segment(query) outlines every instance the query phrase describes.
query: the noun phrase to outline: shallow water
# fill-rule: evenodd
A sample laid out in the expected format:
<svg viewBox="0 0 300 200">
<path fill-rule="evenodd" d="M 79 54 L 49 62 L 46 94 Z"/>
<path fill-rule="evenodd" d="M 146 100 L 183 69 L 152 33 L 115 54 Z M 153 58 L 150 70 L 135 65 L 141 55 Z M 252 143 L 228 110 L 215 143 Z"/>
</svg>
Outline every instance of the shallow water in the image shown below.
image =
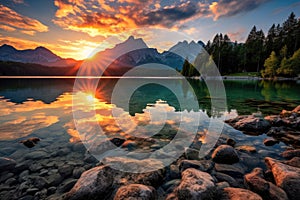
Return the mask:
<svg viewBox="0 0 300 200">
<path fill-rule="evenodd" d="M 67 166 L 90 168 L 97 162 L 91 156 L 86 154 L 86 149 L 78 142 L 82 140 L 93 155 L 98 155 L 110 149 L 101 149 L 97 147 L 107 138 L 117 137 L 135 141 L 136 145 L 133 151 L 139 150 L 145 153 L 152 153 L 176 140 L 177 130 L 183 131 L 187 146 L 192 141 L 194 136 L 191 132 L 204 136 L 199 140 L 204 144 L 215 144 L 218 140 L 211 141 L 204 135 L 220 131 L 214 137 L 224 136 L 232 138 L 237 141 L 237 146 L 248 145 L 256 147 L 258 153 L 253 154 L 248 160 L 249 169 L 256 166 L 264 167 L 262 161 L 265 156 L 276 158 L 288 146 L 282 143 L 269 147 L 263 146 L 263 140 L 267 135 L 249 136 L 235 130 L 227 125 L 222 124 L 223 130 L 219 123 L 222 120 L 240 115 L 260 112 L 264 115 L 277 114 L 284 109 L 290 110 L 300 104 L 300 84 L 296 82 L 236 81 L 224 81 L 226 93 L 227 107 L 214 107 L 211 96 L 205 83 L 198 80 L 191 80 L 187 83 L 180 79 L 149 79 L 146 85 L 144 79 L 125 79 L 118 85 L 119 79 L 101 79 L 97 85 L 94 79 L 84 79 L 80 83 L 80 91 L 73 89 L 75 79 L 38 78 L 40 79 L 0 79 L 0 156 L 13 158 L 19 163 L 23 163 L 29 160 L 37 169 L 32 169 L 31 173 L 40 173 L 41 169 L 48 170 L 46 178 L 51 177 L 53 173 L 57 173 L 53 167 Z M 18 142 L 29 137 L 38 137 L 42 140 L 33 148 L 28 148 Z M 219 121 L 209 129 L 210 116 Z M 163 150 L 168 153 L 174 153 L 172 147 L 168 147 Z M 140 86 L 134 91 L 129 90 L 137 84 Z M 180 148 L 175 156 L 179 157 L 182 153 Z M 125 154 L 132 153 L 128 147 Z M 137 138 L 148 138 L 152 140 L 141 140 Z M 178 141 L 183 141 L 179 136 Z"/>
</svg>

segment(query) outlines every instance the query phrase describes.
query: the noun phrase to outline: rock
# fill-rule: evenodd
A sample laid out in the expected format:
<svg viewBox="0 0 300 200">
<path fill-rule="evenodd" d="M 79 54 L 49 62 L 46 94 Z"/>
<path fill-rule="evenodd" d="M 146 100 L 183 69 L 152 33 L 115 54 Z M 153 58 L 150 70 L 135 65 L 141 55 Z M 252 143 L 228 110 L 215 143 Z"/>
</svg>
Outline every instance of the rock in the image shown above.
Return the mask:
<svg viewBox="0 0 300 200">
<path fill-rule="evenodd" d="M 6 180 L 5 183 L 5 184 L 10 186 L 13 185 L 17 184 L 19 182 L 14 178 L 10 178 Z"/>
<path fill-rule="evenodd" d="M 111 195 L 112 185 L 115 188 L 122 185 L 126 185 L 134 183 L 148 185 L 152 186 L 156 186 L 160 185 L 162 180 L 164 176 L 164 165 L 160 162 L 154 159 L 137 160 L 124 158 L 120 157 L 114 157 L 110 158 L 106 158 L 102 161 L 107 164 L 100 166 L 96 167 L 82 173 L 81 177 L 79 178 L 77 182 L 71 190 L 71 191 L 66 194 L 66 199 L 76 200 L 74 199 L 105 199 L 107 195 Z M 120 171 L 113 169 L 117 166 L 124 166 L 125 172 L 128 168 L 132 169 L 136 169 L 136 173 L 128 173 Z M 150 172 L 144 173 L 138 173 L 142 168 Z"/>
<path fill-rule="evenodd" d="M 244 175 L 245 171 L 242 167 L 241 165 L 237 164 L 232 165 L 224 164 L 220 164 L 216 163 L 215 166 L 215 170 L 218 172 L 224 173 L 231 176 L 231 177 L 236 178 L 242 178 Z"/>
<path fill-rule="evenodd" d="M 46 178 L 49 184 L 49 186 L 57 186 L 62 182 L 64 178 L 58 173 L 53 173 L 55 174 L 52 174 L 47 177 Z"/>
<path fill-rule="evenodd" d="M 156 192 L 154 188 L 150 186 L 147 186 L 139 184 L 131 184 L 129 185 L 120 187 L 117 191 L 115 196 L 114 199 L 115 200 L 135 199 L 148 200 L 153 200 L 157 199 L 156 194 Z"/>
<path fill-rule="evenodd" d="M 300 113 L 300 105 L 299 105 L 294 109 L 291 111 L 295 113 Z"/>
<path fill-rule="evenodd" d="M 72 189 L 72 187 L 76 184 L 77 180 L 78 179 L 66 179 L 68 180 L 64 181 L 58 190 L 59 190 L 59 192 L 63 193 L 67 192 Z"/>
<path fill-rule="evenodd" d="M 40 160 L 38 159 L 48 158 L 50 156 L 47 152 L 40 150 L 36 150 L 38 151 L 34 151 L 29 153 L 25 155 L 25 159 Z"/>
<path fill-rule="evenodd" d="M 169 181 L 162 185 L 162 188 L 166 191 L 171 190 L 173 191 L 175 187 L 176 187 L 180 184 L 181 180 L 179 179 L 174 179 L 170 181 Z"/>
<path fill-rule="evenodd" d="M 14 176 L 14 174 L 12 173 L 3 173 L 2 175 L 1 173 L 0 179 L 0 183 L 4 182 L 8 179 Z"/>
<path fill-rule="evenodd" d="M 35 146 L 40 140 L 40 139 L 36 137 L 31 137 L 33 138 L 29 138 L 25 140 L 20 141 L 20 143 L 23 143 L 26 147 L 31 148 Z"/>
<path fill-rule="evenodd" d="M 198 170 L 207 172 L 211 170 L 213 167 L 213 162 L 212 162 L 209 160 L 200 160 L 202 161 L 196 160 L 181 160 L 179 163 L 179 168 L 182 172 L 183 171 L 189 168 L 193 168 L 198 169 Z"/>
<path fill-rule="evenodd" d="M 21 200 L 32 200 L 35 198 L 31 195 L 26 195 L 20 198 L 18 199 Z"/>
<path fill-rule="evenodd" d="M 185 157 L 190 160 L 199 160 L 199 151 L 195 149 L 191 148 L 186 148 L 185 151 Z"/>
<path fill-rule="evenodd" d="M 26 190 L 26 194 L 29 195 L 33 195 L 39 191 L 39 189 L 37 188 L 30 188 Z"/>
<path fill-rule="evenodd" d="M 235 128 L 235 129 L 240 130 L 246 133 L 252 134 L 259 135 L 265 132 L 271 128 L 271 127 L 270 123 L 266 120 L 260 117 L 257 117 L 253 115 L 248 115 L 250 116 L 239 116 L 233 119 L 227 120 L 226 123 L 227 123 Z"/>
<path fill-rule="evenodd" d="M 68 177 L 72 175 L 74 167 L 70 165 L 64 165 L 61 167 L 59 167 L 58 171 L 62 177 Z"/>
<path fill-rule="evenodd" d="M 242 152 L 255 153 L 256 152 L 256 148 L 253 146 L 241 145 L 243 146 L 239 146 L 235 148 L 237 150 Z"/>
<path fill-rule="evenodd" d="M 272 146 L 279 143 L 279 141 L 275 139 L 271 138 L 266 138 L 266 140 L 265 138 L 263 142 L 265 146 Z"/>
<path fill-rule="evenodd" d="M 16 165 L 16 161 L 12 159 L 4 157 L 0 157 L 0 170 L 1 172 L 14 169 L 14 168 Z"/>
<path fill-rule="evenodd" d="M 235 163 L 239 161 L 239 157 L 237 153 L 233 147 L 228 145 L 221 145 L 215 149 L 212 155 L 212 158 L 214 162 L 219 163 L 227 164 L 231 164 Z"/>
<path fill-rule="evenodd" d="M 110 141 L 111 142 L 118 147 L 122 145 L 126 140 L 122 138 L 114 138 L 110 139 Z"/>
<path fill-rule="evenodd" d="M 70 149 L 65 147 L 66 148 L 62 148 L 57 151 L 56 156 L 61 156 L 59 157 L 67 155 L 72 152 L 71 151 Z"/>
<path fill-rule="evenodd" d="M 51 195 L 55 193 L 57 189 L 57 188 L 53 186 L 48 188 L 48 192 L 47 195 Z"/>
<path fill-rule="evenodd" d="M 33 163 L 29 166 L 29 170 L 32 172 L 36 172 L 42 169 L 44 167 L 39 163 Z"/>
<path fill-rule="evenodd" d="M 282 153 L 281 156 L 287 159 L 290 159 L 294 157 L 300 157 L 300 149 L 296 149 L 294 150 L 287 150 Z"/>
<path fill-rule="evenodd" d="M 265 161 L 269 169 L 271 169 L 273 174 L 276 185 L 282 188 L 286 193 L 290 199 L 300 199 L 300 190 L 296 186 L 300 185 L 300 169 L 295 167 L 290 166 L 282 163 L 274 159 L 267 157 L 266 156 Z"/>
<path fill-rule="evenodd" d="M 300 157 L 295 157 L 290 160 L 286 161 L 284 161 L 285 164 L 295 167 L 300 168 Z"/>
<path fill-rule="evenodd" d="M 104 197 L 109 194 L 111 186 L 112 187 L 114 174 L 112 173 L 112 169 L 105 165 L 103 166 L 96 167 L 84 172 L 80 178 L 76 183 L 72 189 L 67 194 L 65 198 L 66 199 L 74 200 L 87 199 L 105 199 Z"/>
<path fill-rule="evenodd" d="M 228 182 L 231 187 L 239 187 L 239 185 L 237 181 L 232 177 L 226 174 L 218 172 L 217 172 L 213 174 L 219 182 L 225 181 Z"/>
<path fill-rule="evenodd" d="M 181 174 L 180 171 L 179 166 L 172 164 L 171 164 L 169 168 L 168 174 L 168 178 L 173 179 L 175 179 L 180 178 Z"/>
<path fill-rule="evenodd" d="M 263 197 L 263 199 L 282 200 L 288 200 L 287 194 L 280 188 L 269 182 L 264 179 L 263 170 L 260 168 L 256 168 L 249 174 L 245 175 L 245 178 L 244 178 L 247 188 Z"/>
<path fill-rule="evenodd" d="M 36 176 L 34 180 L 34 184 L 38 189 L 42 189 L 48 186 L 49 184 L 47 180 L 43 177 L 41 177 L 37 176 L 37 178 Z"/>
<path fill-rule="evenodd" d="M 176 197 L 179 199 L 177 200 L 183 200 L 187 199 L 191 200 L 204 199 L 213 199 L 213 198 L 215 194 L 216 186 L 212 177 L 208 173 L 204 172 L 191 168 L 182 172 L 182 178 L 181 182 L 174 192 Z"/>
<path fill-rule="evenodd" d="M 219 199 L 226 200 L 259 200 L 263 200 L 259 195 L 255 193 L 245 189 L 237 188 L 227 187 L 229 188 L 224 188 L 222 197 Z"/>
<path fill-rule="evenodd" d="M 78 179 L 85 170 L 85 168 L 81 167 L 77 167 L 73 169 L 73 171 L 72 176 L 77 179 Z"/>
<path fill-rule="evenodd" d="M 226 142 L 226 144 L 231 146 L 234 147 L 236 143 L 236 141 L 230 138 L 228 138 Z"/>
<path fill-rule="evenodd" d="M 218 190 L 223 190 L 225 188 L 231 187 L 230 186 L 228 182 L 220 182 L 216 184 L 217 190 L 220 191 Z"/>
</svg>

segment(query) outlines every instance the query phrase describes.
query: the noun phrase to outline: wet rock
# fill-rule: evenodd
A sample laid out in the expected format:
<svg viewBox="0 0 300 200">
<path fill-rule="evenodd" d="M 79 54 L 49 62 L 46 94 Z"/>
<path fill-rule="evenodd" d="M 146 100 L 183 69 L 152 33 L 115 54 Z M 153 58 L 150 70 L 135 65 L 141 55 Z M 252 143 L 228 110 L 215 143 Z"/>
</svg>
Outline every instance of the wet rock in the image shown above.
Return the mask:
<svg viewBox="0 0 300 200">
<path fill-rule="evenodd" d="M 26 190 L 26 194 L 29 195 L 33 195 L 39 191 L 39 189 L 37 188 L 30 188 Z"/>
<path fill-rule="evenodd" d="M 154 200 L 158 198 L 156 196 L 156 192 L 154 188 L 150 186 L 147 186 L 139 184 L 131 184 L 129 185 L 120 187 L 117 191 L 115 196 L 114 199 L 115 200 L 134 199 L 150 200 Z"/>
<path fill-rule="evenodd" d="M 179 163 L 179 168 L 182 172 L 183 171 L 189 168 L 193 168 L 197 169 L 201 171 L 207 172 L 211 170 L 213 167 L 213 162 L 209 160 L 200 160 L 202 161 L 196 160 L 181 160 Z"/>
<path fill-rule="evenodd" d="M 169 168 L 168 174 L 168 178 L 173 179 L 175 179 L 180 178 L 181 174 L 180 171 L 179 166 L 172 164 L 171 164 Z"/>
<path fill-rule="evenodd" d="M 216 163 L 215 165 L 215 169 L 218 173 L 219 172 L 229 175 L 234 178 L 242 178 L 244 175 L 245 171 L 241 165 L 237 164 L 232 165 L 224 164 L 220 164 Z"/>
<path fill-rule="evenodd" d="M 29 170 L 25 170 L 19 174 L 19 182 L 22 182 L 27 179 L 27 178 L 29 174 Z"/>
<path fill-rule="evenodd" d="M 46 190 L 45 188 L 41 190 L 36 193 L 35 192 L 34 199 L 38 200 L 42 199 L 46 199 L 47 195 L 47 188 Z"/>
<path fill-rule="evenodd" d="M 40 139 L 36 137 L 31 137 L 33 138 L 29 138 L 25 140 L 20 141 L 20 143 L 23 143 L 26 147 L 31 148 L 35 146 L 40 140 Z"/>
<path fill-rule="evenodd" d="M 72 148 L 73 151 L 78 152 L 85 152 L 86 150 L 86 148 L 82 142 L 75 142 L 77 143 L 73 143 Z"/>
<path fill-rule="evenodd" d="M 64 178 L 58 173 L 53 173 L 55 174 L 52 174 L 47 177 L 46 178 L 48 182 L 49 186 L 57 186 L 62 182 Z"/>
<path fill-rule="evenodd" d="M 59 190 L 60 193 L 64 193 L 67 192 L 72 189 L 72 187 L 76 184 L 77 180 L 78 179 L 68 179 L 64 181 L 58 190 Z"/>
<path fill-rule="evenodd" d="M 63 166 L 58 168 L 58 171 L 62 177 L 68 177 L 72 175 L 74 167 L 70 165 L 63 165 Z"/>
<path fill-rule="evenodd" d="M 239 146 L 235 148 L 237 150 L 242 152 L 255 153 L 256 152 L 256 148 L 254 146 L 242 145 L 243 146 Z"/>
<path fill-rule="evenodd" d="M 114 157 L 112 158 L 107 158 L 102 161 L 107 164 L 101 166 L 95 167 L 87 171 L 83 172 L 81 176 L 68 194 L 67 192 L 66 199 L 73 199 L 71 200 L 80 199 L 104 199 L 111 194 L 112 190 L 112 184 L 115 188 L 122 185 L 126 185 L 134 183 L 138 184 L 142 184 L 152 186 L 156 186 L 160 185 L 162 180 L 164 176 L 164 165 L 160 162 L 154 159 L 139 160 L 129 159 L 118 157 Z M 127 173 L 120 171 L 114 169 L 123 165 L 125 171 L 129 170 L 135 170 L 136 173 Z M 151 172 L 143 173 L 138 173 L 141 169 L 146 170 Z"/>
<path fill-rule="evenodd" d="M 246 200 L 244 199 L 251 200 L 263 200 L 259 195 L 255 193 L 245 189 L 237 188 L 227 187 L 229 188 L 224 188 L 223 193 L 221 199 L 224 200 Z"/>
<path fill-rule="evenodd" d="M 36 172 L 42 169 L 44 167 L 39 163 L 33 163 L 29 166 L 29 170 L 32 172 Z"/>
<path fill-rule="evenodd" d="M 284 162 L 285 164 L 295 167 L 300 168 L 300 157 L 295 157 L 290 160 Z"/>
<path fill-rule="evenodd" d="M 267 157 L 266 156 L 265 161 L 269 169 L 271 169 L 275 180 L 276 185 L 282 188 L 287 194 L 290 199 L 300 199 L 300 190 L 296 186 L 300 185 L 300 168 L 293 167 L 282 163 L 274 159 Z"/>
<path fill-rule="evenodd" d="M 279 143 L 279 141 L 275 139 L 271 138 L 266 138 L 266 140 L 265 138 L 263 142 L 265 146 L 272 146 Z"/>
<path fill-rule="evenodd" d="M 221 145 L 215 149 L 212 155 L 212 158 L 214 162 L 219 163 L 227 164 L 231 164 L 235 163 L 239 161 L 239 157 L 237 153 L 233 147 L 228 145 Z"/>
<path fill-rule="evenodd" d="M 256 168 L 250 173 L 245 175 L 245 178 L 244 178 L 247 188 L 254 192 L 258 194 L 265 199 L 280 200 L 288 200 L 287 194 L 283 190 L 272 183 L 269 182 L 264 179 L 263 170 L 260 168 Z"/>
<path fill-rule="evenodd" d="M 258 135 L 263 133 L 270 129 L 271 126 L 269 122 L 266 120 L 260 117 L 257 117 L 253 115 L 247 115 L 245 116 L 239 116 L 233 119 L 227 120 L 226 123 L 227 123 L 235 128 L 235 129 L 240 130 L 246 133 Z"/>
<path fill-rule="evenodd" d="M 174 192 L 174 196 L 179 200 L 183 200 L 188 199 L 192 200 L 203 199 L 213 199 L 215 194 L 216 186 L 212 177 L 208 173 L 204 172 L 191 168 L 182 172 L 182 178 L 181 182 Z"/>
<path fill-rule="evenodd" d="M 34 180 L 34 184 L 38 189 L 42 189 L 48 186 L 49 184 L 47 180 L 43 177 L 41 177 L 37 176 L 37 178 L 36 176 Z"/>
<path fill-rule="evenodd" d="M 236 143 L 236 141 L 230 138 L 228 138 L 226 142 L 226 144 L 231 146 L 234 147 Z"/>
<path fill-rule="evenodd" d="M 105 199 L 105 198 L 110 192 L 113 181 L 114 174 L 112 173 L 112 169 L 107 166 L 98 166 L 100 167 L 96 167 L 84 172 L 80 178 L 76 183 L 73 188 L 69 191 L 65 197 L 65 199 L 73 200 L 88 199 Z"/>
<path fill-rule="evenodd" d="M 16 165 L 16 161 L 12 159 L 4 157 L 0 157 L 0 170 L 1 172 L 14 169 L 14 168 Z"/>
<path fill-rule="evenodd" d="M 288 150 L 284 151 L 281 155 L 283 155 L 281 156 L 287 159 L 290 159 L 294 157 L 300 157 L 300 149 L 296 149 L 294 150 Z"/>
<path fill-rule="evenodd" d="M 33 200 L 33 196 L 31 195 L 26 195 L 22 197 L 18 200 Z"/>
<path fill-rule="evenodd" d="M 9 173 L 5 172 L 6 173 L 2 173 L 0 177 L 0 183 L 4 182 L 8 179 L 14 176 L 14 174 L 13 173 Z"/>
<path fill-rule="evenodd" d="M 5 183 L 5 184 L 10 186 L 13 185 L 17 184 L 19 182 L 14 178 L 10 178 L 6 180 Z"/>
<path fill-rule="evenodd" d="M 216 185 L 217 191 L 223 190 L 225 188 L 231 187 L 230 186 L 228 182 L 218 182 Z"/>
<path fill-rule="evenodd" d="M 300 105 L 299 105 L 294 109 L 291 111 L 294 113 L 300 113 Z"/>
<path fill-rule="evenodd" d="M 173 192 L 175 188 L 176 187 L 180 184 L 181 180 L 179 179 L 174 179 L 172 180 L 171 180 L 162 185 L 162 188 L 166 191 L 168 192 L 170 189 L 172 193 Z"/>
<path fill-rule="evenodd" d="M 73 169 L 72 176 L 77 179 L 78 179 L 85 170 L 85 168 L 81 167 L 77 167 Z"/>
<path fill-rule="evenodd" d="M 59 149 L 56 154 L 58 156 L 64 156 L 69 154 L 70 152 L 71 154 L 71 150 L 68 148 L 61 148 L 63 149 Z"/>
<path fill-rule="evenodd" d="M 50 156 L 47 152 L 40 150 L 36 150 L 38 151 L 34 151 L 29 153 L 25 155 L 25 159 L 40 160 L 38 159 L 48 158 Z"/>
<path fill-rule="evenodd" d="M 199 160 L 199 151 L 195 149 L 191 148 L 186 148 L 185 151 L 185 157 L 190 160 Z"/>
<path fill-rule="evenodd" d="M 218 172 L 216 172 L 213 174 L 219 182 L 225 181 L 232 187 L 239 187 L 239 185 L 237 181 L 232 177 L 226 174 Z"/>
<path fill-rule="evenodd" d="M 121 148 L 126 148 L 130 151 L 135 150 L 137 147 L 137 145 L 134 141 L 130 140 L 126 140 L 121 146 L 123 147 Z"/>
</svg>

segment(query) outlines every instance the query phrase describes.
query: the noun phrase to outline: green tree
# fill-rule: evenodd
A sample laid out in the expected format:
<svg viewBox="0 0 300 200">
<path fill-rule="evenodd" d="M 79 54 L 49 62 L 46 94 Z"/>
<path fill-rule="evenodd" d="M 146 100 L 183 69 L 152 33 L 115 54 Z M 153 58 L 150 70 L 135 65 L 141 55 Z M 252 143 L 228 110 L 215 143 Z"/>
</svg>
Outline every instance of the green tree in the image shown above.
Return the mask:
<svg viewBox="0 0 300 200">
<path fill-rule="evenodd" d="M 261 71 L 262 76 L 264 77 L 268 77 L 272 78 L 276 76 L 276 71 L 279 67 L 279 60 L 276 55 L 275 51 L 272 51 L 269 57 L 269 58 L 266 59 L 264 65 L 265 69 Z"/>
<path fill-rule="evenodd" d="M 183 76 L 189 76 L 190 64 L 188 60 L 189 59 L 185 59 L 181 73 Z"/>
</svg>

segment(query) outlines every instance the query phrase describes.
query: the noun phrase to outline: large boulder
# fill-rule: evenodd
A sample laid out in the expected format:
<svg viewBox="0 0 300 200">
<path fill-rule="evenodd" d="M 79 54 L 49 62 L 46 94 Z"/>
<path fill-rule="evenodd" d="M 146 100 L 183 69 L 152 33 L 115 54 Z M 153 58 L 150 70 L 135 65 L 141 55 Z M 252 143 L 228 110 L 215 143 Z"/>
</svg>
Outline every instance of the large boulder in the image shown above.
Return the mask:
<svg viewBox="0 0 300 200">
<path fill-rule="evenodd" d="M 175 189 L 174 193 L 170 194 L 168 198 L 166 199 L 173 199 L 184 200 L 188 199 L 190 200 L 209 199 L 213 199 L 215 195 L 216 187 L 214 180 L 211 175 L 205 172 L 203 172 L 193 168 L 190 168 L 182 172 L 182 178 L 181 182 L 177 188 Z"/>
<path fill-rule="evenodd" d="M 270 129 L 271 127 L 270 123 L 266 120 L 264 118 L 258 117 L 254 115 L 241 115 L 243 116 L 239 116 L 233 119 L 227 120 L 226 123 L 227 123 L 233 127 L 238 130 L 240 130 L 246 133 L 258 135 L 263 133 Z"/>
<path fill-rule="evenodd" d="M 14 168 L 16 165 L 16 161 L 12 159 L 4 157 L 0 157 L 0 170 L 1 172 L 9 170 L 14 169 Z"/>
<path fill-rule="evenodd" d="M 155 200 L 157 195 L 156 196 L 156 192 L 154 188 L 150 186 L 147 186 L 139 184 L 131 184 L 129 185 L 120 187 L 117 192 L 114 198 L 114 200 L 122 200 L 131 199 L 150 200 Z"/>
<path fill-rule="evenodd" d="M 156 160 L 151 159 L 139 160 L 115 157 L 113 158 L 107 158 L 105 161 L 106 164 L 101 166 L 96 167 L 82 173 L 81 177 L 79 179 L 72 189 L 66 195 L 65 199 L 75 200 L 88 199 L 94 200 L 95 199 L 104 199 L 110 197 L 113 191 L 121 186 L 137 183 L 135 184 L 142 184 L 152 186 L 158 186 L 161 182 L 164 175 L 164 170 L 160 168 L 164 165 Z M 116 165 L 123 166 L 132 167 L 132 169 L 140 169 L 142 165 L 146 168 L 154 170 L 149 172 L 143 173 L 131 173 L 115 170 Z"/>
<path fill-rule="evenodd" d="M 268 167 L 272 171 L 276 185 L 282 188 L 287 194 L 290 199 L 300 199 L 300 190 L 298 189 L 300 184 L 300 168 L 293 167 L 282 163 L 274 159 L 267 157 L 266 156 L 265 161 Z"/>
<path fill-rule="evenodd" d="M 254 192 L 258 194 L 265 199 L 280 200 L 288 200 L 287 194 L 283 190 L 272 183 L 267 181 L 264 179 L 263 170 L 260 168 L 256 168 L 250 173 L 245 175 L 244 179 L 246 184 L 247 188 Z"/>
<path fill-rule="evenodd" d="M 249 190 L 238 188 L 226 187 L 228 188 L 224 188 L 222 196 L 220 199 L 225 200 L 259 200 L 263 200 L 259 195 Z"/>
<path fill-rule="evenodd" d="M 214 162 L 219 163 L 227 164 L 231 164 L 235 163 L 239 161 L 239 157 L 236 151 L 232 146 L 226 145 L 221 145 L 215 149 L 212 155 L 212 158 Z"/>
</svg>

